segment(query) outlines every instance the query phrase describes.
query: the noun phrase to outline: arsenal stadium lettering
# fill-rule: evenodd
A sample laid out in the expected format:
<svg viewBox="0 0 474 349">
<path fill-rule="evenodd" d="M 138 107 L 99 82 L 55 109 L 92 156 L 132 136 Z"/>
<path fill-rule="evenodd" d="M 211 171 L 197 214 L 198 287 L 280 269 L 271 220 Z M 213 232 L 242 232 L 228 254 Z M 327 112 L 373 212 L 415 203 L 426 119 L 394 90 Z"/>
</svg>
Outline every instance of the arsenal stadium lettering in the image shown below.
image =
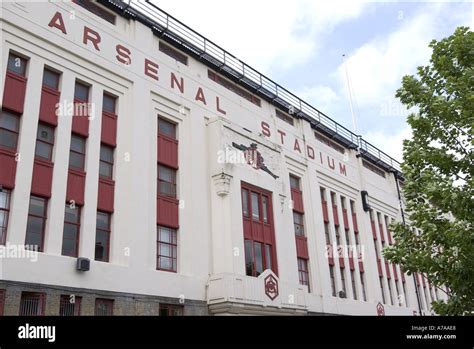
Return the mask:
<svg viewBox="0 0 474 349">
<path fill-rule="evenodd" d="M 303 156 L 320 163 L 321 165 L 342 175 L 347 176 L 346 165 L 325 154 L 320 151 L 316 151 L 314 147 L 303 143 L 303 141 L 296 138 L 291 139 L 283 130 L 277 129 L 275 135 L 280 144 Z M 87 26 L 83 26 L 82 39 L 83 44 L 101 53 L 102 37 L 100 33 Z M 129 48 L 119 43 L 115 45 L 115 59 L 118 63 L 129 66 L 134 62 L 132 52 Z M 144 58 L 143 63 L 143 74 L 156 81 L 160 81 L 160 68 L 159 64 L 148 58 Z M 65 35 L 68 35 L 68 29 L 63 16 L 60 12 L 56 12 L 48 23 L 48 27 L 58 31 Z M 185 91 L 185 79 L 172 72 L 169 77 L 169 86 L 174 90 L 184 95 Z M 195 102 L 207 107 L 211 100 L 202 87 L 198 86 L 196 90 L 193 94 Z M 217 112 L 223 115 L 228 114 L 222 105 L 219 95 L 212 99 L 212 104 Z M 269 124 L 261 121 L 261 131 L 264 136 L 269 138 L 273 135 Z"/>
</svg>

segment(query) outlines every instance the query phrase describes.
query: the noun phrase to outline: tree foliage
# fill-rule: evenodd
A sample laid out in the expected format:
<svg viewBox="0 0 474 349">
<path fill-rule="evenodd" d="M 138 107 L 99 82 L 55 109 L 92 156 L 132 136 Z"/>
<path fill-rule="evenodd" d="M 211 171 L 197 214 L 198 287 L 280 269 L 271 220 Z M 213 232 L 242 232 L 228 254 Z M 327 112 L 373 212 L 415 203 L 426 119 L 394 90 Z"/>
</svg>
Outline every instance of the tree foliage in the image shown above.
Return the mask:
<svg viewBox="0 0 474 349">
<path fill-rule="evenodd" d="M 407 224 L 398 223 L 393 227 L 396 244 L 384 251 L 386 259 L 398 264 L 408 273 L 423 272 L 431 284 L 448 292 L 448 301 L 433 302 L 432 306 L 435 312 L 442 315 L 474 314 L 474 184 L 473 180 L 474 164 L 474 142 L 473 137 L 474 115 L 474 33 L 465 27 L 459 27 L 452 35 L 440 41 L 431 41 L 432 55 L 428 66 L 418 67 L 417 76 L 405 76 L 396 95 L 406 107 L 417 111 L 408 116 L 407 120 L 412 129 L 412 139 L 404 141 L 404 156 L 402 168 L 404 178 L 403 193 L 406 204 Z M 414 234 L 414 227 L 419 233 Z"/>
</svg>

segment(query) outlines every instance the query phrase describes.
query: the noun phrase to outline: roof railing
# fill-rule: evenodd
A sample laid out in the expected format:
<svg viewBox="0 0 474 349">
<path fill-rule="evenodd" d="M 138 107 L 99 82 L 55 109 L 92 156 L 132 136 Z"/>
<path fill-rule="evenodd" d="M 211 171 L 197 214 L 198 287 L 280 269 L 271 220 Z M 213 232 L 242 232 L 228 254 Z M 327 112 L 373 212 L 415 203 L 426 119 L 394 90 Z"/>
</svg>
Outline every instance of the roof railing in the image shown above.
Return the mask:
<svg viewBox="0 0 474 349">
<path fill-rule="evenodd" d="M 111 5 L 115 8 L 120 8 L 128 16 L 134 17 L 150 27 L 154 32 L 209 63 L 219 71 L 224 72 L 238 81 L 243 85 L 288 109 L 291 113 L 307 119 L 316 128 L 321 127 L 325 132 L 329 133 L 352 148 L 358 149 L 362 155 L 382 166 L 387 170 L 401 172 L 401 167 L 399 162 L 348 129 L 335 121 L 272 80 L 251 67 L 217 45 L 156 6 L 148 0 L 133 0 L 126 2 L 119 0 L 98 0 L 102 2 Z M 133 13 L 132 9 L 138 12 Z"/>
</svg>

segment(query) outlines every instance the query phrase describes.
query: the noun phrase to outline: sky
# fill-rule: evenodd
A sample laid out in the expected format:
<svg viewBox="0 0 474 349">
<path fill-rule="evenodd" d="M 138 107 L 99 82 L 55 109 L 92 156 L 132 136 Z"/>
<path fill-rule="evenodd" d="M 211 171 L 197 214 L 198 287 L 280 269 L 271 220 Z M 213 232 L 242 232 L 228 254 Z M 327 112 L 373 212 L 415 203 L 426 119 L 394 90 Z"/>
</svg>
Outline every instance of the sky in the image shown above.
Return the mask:
<svg viewBox="0 0 474 349">
<path fill-rule="evenodd" d="M 159 7 L 246 63 L 286 88 L 336 121 L 347 127 L 397 160 L 402 161 L 402 141 L 412 135 L 406 119 L 408 113 L 395 97 L 403 76 L 415 74 L 418 66 L 427 65 L 432 51 L 428 46 L 432 39 L 439 40 L 452 34 L 457 27 L 462 25 L 474 28 L 474 6 L 472 1 L 371 1 L 345 0 L 176 0 L 151 0 Z M 352 116 L 347 79 L 352 89 L 355 124 Z M 346 67 L 342 56 L 346 56 Z"/>
</svg>

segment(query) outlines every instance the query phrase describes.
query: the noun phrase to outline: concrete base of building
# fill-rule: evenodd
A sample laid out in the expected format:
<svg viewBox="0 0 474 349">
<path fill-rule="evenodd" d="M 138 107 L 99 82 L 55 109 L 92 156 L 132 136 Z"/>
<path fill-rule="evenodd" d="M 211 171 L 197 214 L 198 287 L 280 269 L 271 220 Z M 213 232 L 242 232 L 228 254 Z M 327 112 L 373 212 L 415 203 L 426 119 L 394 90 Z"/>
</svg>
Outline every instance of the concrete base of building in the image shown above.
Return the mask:
<svg viewBox="0 0 474 349">
<path fill-rule="evenodd" d="M 14 281 L 0 280 L 0 289 L 5 289 L 4 315 L 11 316 L 19 315 L 21 296 L 22 292 L 31 292 L 44 293 L 46 296 L 44 315 L 49 316 L 59 316 L 60 297 L 64 295 L 74 295 L 81 298 L 81 315 L 87 316 L 91 316 L 95 315 L 95 299 L 102 298 L 114 300 L 113 315 L 134 316 L 159 316 L 160 304 L 175 305 L 183 306 L 184 315 L 193 316 L 209 315 L 206 301 L 190 300 L 185 300 L 180 302 L 180 299 L 146 295 L 115 292 L 87 289 L 65 287 L 61 286 L 49 285 L 26 283 Z"/>
</svg>

